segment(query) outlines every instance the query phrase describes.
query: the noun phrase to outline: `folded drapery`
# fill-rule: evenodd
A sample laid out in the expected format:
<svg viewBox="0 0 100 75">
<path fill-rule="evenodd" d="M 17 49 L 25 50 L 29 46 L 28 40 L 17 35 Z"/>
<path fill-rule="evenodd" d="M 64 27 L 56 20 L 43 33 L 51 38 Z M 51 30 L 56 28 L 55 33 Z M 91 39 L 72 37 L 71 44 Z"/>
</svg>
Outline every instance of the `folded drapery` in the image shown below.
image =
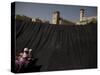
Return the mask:
<svg viewBox="0 0 100 75">
<path fill-rule="evenodd" d="M 17 53 L 21 52 L 25 47 L 30 48 L 32 49 L 32 53 L 35 58 L 38 58 L 37 65 L 42 65 L 42 68 L 41 66 L 40 71 L 57 70 L 75 69 L 88 68 L 96 68 L 97 66 L 97 25 L 92 24 L 88 25 L 82 25 L 78 26 L 74 25 L 53 25 L 51 24 L 35 23 L 23 21 L 16 21 L 16 53 Z"/>
</svg>

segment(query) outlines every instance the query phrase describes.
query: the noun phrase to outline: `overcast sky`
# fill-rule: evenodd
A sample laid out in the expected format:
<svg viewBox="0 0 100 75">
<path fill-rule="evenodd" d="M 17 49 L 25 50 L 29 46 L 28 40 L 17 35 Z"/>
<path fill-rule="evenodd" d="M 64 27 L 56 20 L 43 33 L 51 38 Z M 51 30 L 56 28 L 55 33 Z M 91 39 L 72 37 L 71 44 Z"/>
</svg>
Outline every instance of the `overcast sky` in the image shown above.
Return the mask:
<svg viewBox="0 0 100 75">
<path fill-rule="evenodd" d="M 45 19 L 50 21 L 51 22 L 52 17 L 52 13 L 55 11 L 60 11 L 60 14 L 62 18 L 72 21 L 76 21 L 79 20 L 80 9 L 83 8 L 85 9 L 85 12 L 86 16 L 97 16 L 97 8 L 96 7 L 84 6 L 80 6 L 66 5 L 59 5 L 55 4 L 57 5 L 51 4 L 40 4 L 30 3 L 16 2 L 15 11 L 16 9 L 15 14 L 18 15 L 16 14 L 22 15 L 29 16 L 27 17 L 35 18 L 39 17 L 41 19 L 45 20 Z"/>
</svg>

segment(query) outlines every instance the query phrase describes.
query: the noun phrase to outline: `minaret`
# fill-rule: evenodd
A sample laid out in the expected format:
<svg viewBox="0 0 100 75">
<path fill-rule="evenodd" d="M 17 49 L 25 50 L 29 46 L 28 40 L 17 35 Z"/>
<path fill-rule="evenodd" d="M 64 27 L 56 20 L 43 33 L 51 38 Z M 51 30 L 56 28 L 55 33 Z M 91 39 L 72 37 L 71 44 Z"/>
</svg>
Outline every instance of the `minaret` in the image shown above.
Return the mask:
<svg viewBox="0 0 100 75">
<path fill-rule="evenodd" d="M 55 24 L 59 24 L 60 14 L 60 12 L 59 11 L 55 11 L 54 13 L 53 11 L 52 23 Z"/>
<path fill-rule="evenodd" d="M 84 15 L 85 17 L 84 12 L 85 10 L 84 9 L 80 9 L 80 21 L 83 21 L 84 19 Z"/>
</svg>

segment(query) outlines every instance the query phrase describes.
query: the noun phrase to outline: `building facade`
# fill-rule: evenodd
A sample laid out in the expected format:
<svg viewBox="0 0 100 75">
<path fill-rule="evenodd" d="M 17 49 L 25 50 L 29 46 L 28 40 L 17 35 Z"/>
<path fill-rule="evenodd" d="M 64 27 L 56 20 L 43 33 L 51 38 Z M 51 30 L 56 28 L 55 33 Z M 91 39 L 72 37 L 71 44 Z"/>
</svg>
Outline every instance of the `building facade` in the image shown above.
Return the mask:
<svg viewBox="0 0 100 75">
<path fill-rule="evenodd" d="M 60 12 L 58 11 L 54 11 L 56 12 L 53 12 L 52 20 L 52 24 L 61 25 L 74 25 L 74 23 L 65 19 L 61 18 L 60 16 Z"/>
</svg>

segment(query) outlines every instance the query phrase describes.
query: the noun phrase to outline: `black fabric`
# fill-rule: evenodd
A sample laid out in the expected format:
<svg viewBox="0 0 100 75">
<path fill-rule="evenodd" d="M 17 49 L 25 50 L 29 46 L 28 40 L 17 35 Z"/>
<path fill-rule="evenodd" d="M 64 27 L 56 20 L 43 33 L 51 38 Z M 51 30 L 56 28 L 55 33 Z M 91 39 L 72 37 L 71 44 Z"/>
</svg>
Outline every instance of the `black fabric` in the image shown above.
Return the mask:
<svg viewBox="0 0 100 75">
<path fill-rule="evenodd" d="M 20 52 L 25 48 L 32 48 L 33 50 L 33 56 L 36 58 L 38 58 L 37 65 L 42 65 L 40 71 L 44 71 L 61 70 L 74 69 L 91 68 L 96 68 L 97 66 L 97 25 L 82 25 L 78 26 L 74 25 L 56 25 L 48 24 L 38 23 L 34 23 L 26 21 L 16 21 L 16 53 Z"/>
</svg>

